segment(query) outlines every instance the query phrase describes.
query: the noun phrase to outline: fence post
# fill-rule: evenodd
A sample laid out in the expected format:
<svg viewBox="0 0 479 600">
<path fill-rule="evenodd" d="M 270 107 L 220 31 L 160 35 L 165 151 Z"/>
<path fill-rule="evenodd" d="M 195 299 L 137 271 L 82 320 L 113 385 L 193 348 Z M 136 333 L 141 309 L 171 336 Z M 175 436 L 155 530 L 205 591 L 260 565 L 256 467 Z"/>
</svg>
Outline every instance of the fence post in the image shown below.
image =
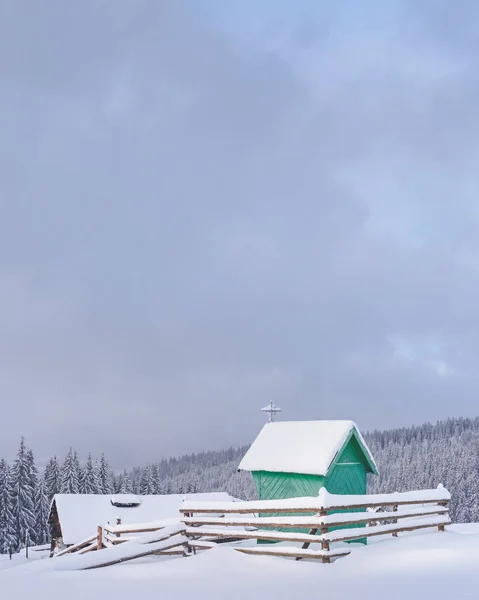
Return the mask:
<svg viewBox="0 0 479 600">
<path fill-rule="evenodd" d="M 398 505 L 394 505 L 393 510 L 393 512 L 397 512 L 398 510 Z M 398 537 L 398 533 L 397 532 L 393 532 L 393 537 Z M 393 523 L 397 523 L 397 519 L 392 521 Z"/>
<path fill-rule="evenodd" d="M 188 537 L 188 541 L 186 544 L 186 549 L 185 547 L 186 553 L 186 555 L 190 554 L 193 552 L 194 555 L 196 555 L 196 548 L 192 548 L 189 543 L 189 539 Z M 193 517 L 193 513 L 185 512 L 187 513 L 183 513 L 183 518 L 185 519 L 191 517 Z"/>
<path fill-rule="evenodd" d="M 439 506 L 448 507 L 448 501 L 443 501 L 445 502 L 439 502 L 438 504 Z M 445 530 L 445 526 L 443 525 L 439 525 L 438 527 L 438 531 L 440 532 L 444 532 Z M 441 484 L 439 485 L 442 487 L 443 487 Z M 439 489 L 439 486 L 438 487 Z"/>
<path fill-rule="evenodd" d="M 121 525 L 121 518 L 117 518 L 116 520 L 116 524 L 119 525 Z M 120 537 L 120 533 L 118 532 L 116 532 L 116 537 Z"/>
<path fill-rule="evenodd" d="M 103 531 L 101 526 L 99 525 L 98 524 L 97 531 L 98 532 L 97 539 L 97 550 L 101 550 L 103 547 L 102 536 L 103 538 Z"/>
<path fill-rule="evenodd" d="M 321 545 L 321 549 L 329 552 L 330 548 L 330 545 L 328 541 L 322 540 Z M 327 525 L 323 525 L 320 527 L 320 531 L 321 535 L 329 533 L 328 532 L 328 527 Z M 327 556 L 322 558 L 322 563 L 330 563 L 330 558 L 331 557 Z M 327 515 L 327 511 L 323 510 L 319 513 L 319 517 L 323 517 Z"/>
</svg>

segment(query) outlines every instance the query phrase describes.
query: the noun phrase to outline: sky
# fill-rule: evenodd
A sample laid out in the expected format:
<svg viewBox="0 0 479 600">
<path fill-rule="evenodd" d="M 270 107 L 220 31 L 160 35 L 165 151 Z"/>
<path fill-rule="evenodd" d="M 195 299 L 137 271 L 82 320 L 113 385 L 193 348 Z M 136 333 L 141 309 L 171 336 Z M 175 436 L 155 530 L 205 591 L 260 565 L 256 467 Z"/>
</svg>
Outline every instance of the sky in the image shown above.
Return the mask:
<svg viewBox="0 0 479 600">
<path fill-rule="evenodd" d="M 477 32 L 479 5 L 471 0 L 311 1 L 130 0 L 65 2 L 61 0 L 0 0 L 0 455 L 12 460 L 22 434 L 40 461 L 74 447 L 81 455 L 106 453 L 114 467 L 127 467 L 184 453 L 240 445 L 252 441 L 266 419 L 260 409 L 271 400 L 283 408 L 281 419 L 354 419 L 362 430 L 396 427 L 455 416 L 477 416 L 479 391 L 479 48 Z"/>
</svg>

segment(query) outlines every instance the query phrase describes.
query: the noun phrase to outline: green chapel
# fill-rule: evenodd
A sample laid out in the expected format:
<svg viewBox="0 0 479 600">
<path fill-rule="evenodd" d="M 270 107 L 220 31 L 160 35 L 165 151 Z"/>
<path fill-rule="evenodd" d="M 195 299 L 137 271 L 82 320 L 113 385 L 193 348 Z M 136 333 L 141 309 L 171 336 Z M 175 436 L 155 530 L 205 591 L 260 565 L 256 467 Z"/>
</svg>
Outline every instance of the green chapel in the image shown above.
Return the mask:
<svg viewBox="0 0 479 600">
<path fill-rule="evenodd" d="M 332 494 L 366 494 L 367 480 L 368 474 L 378 475 L 376 463 L 366 443 L 354 422 L 350 421 L 283 421 L 267 423 L 254 441 L 239 465 L 239 470 L 250 471 L 256 484 L 259 500 L 284 499 L 296 497 L 315 496 L 323 486 Z"/>
</svg>

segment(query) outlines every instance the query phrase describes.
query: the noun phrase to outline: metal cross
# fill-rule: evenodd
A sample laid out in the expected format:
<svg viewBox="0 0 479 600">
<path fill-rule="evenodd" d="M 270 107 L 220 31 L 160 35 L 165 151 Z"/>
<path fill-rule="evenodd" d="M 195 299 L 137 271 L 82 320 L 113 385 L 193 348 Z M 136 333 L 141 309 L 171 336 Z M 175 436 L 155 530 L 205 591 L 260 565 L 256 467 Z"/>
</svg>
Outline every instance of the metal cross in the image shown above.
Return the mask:
<svg viewBox="0 0 479 600">
<path fill-rule="evenodd" d="M 277 413 L 281 412 L 281 408 L 275 406 L 271 400 L 269 404 L 270 405 L 268 405 L 261 409 L 264 413 L 265 412 L 269 413 L 268 422 L 270 423 L 274 421 L 274 417 Z"/>
</svg>

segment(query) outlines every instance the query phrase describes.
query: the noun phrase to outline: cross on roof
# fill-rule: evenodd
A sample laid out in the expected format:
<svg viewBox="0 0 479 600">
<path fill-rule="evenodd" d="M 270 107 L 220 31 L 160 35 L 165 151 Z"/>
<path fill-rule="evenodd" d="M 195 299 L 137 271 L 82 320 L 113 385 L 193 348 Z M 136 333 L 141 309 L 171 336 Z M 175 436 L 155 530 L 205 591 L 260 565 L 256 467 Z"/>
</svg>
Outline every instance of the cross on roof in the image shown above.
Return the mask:
<svg viewBox="0 0 479 600">
<path fill-rule="evenodd" d="M 275 414 L 281 412 L 281 408 L 275 406 L 271 400 L 270 403 L 266 406 L 261 409 L 264 413 L 265 412 L 269 413 L 268 422 L 273 422 Z"/>
</svg>

